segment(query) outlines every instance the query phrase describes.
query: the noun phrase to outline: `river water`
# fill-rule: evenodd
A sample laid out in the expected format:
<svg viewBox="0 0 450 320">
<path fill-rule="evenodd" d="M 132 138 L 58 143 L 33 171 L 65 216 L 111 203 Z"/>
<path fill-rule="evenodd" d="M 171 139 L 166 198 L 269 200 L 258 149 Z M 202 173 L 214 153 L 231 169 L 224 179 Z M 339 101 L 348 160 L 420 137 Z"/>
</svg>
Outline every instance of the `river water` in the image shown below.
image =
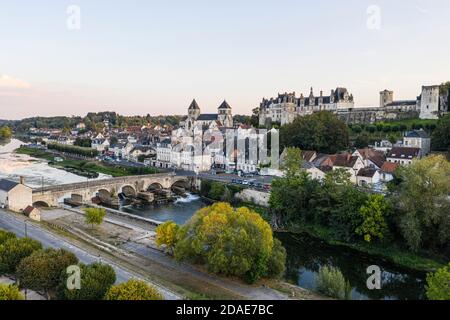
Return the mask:
<svg viewBox="0 0 450 320">
<path fill-rule="evenodd" d="M 304 235 L 276 234 L 287 250 L 287 263 L 286 280 L 307 289 L 315 290 L 317 273 L 321 266 L 331 265 L 339 268 L 352 286 L 352 299 L 392 299 L 409 300 L 424 299 L 424 289 L 425 275 L 408 271 L 393 265 L 385 261 L 343 248 L 326 245 L 322 242 Z M 5 177 L 18 181 L 20 176 L 25 176 L 27 184 L 33 187 L 40 187 L 43 179 L 45 185 L 51 185 L 85 181 L 87 179 L 49 166 L 46 161 L 32 158 L 26 155 L 16 155 L 12 153 L 22 143 L 17 140 L 13 140 L 0 148 L 0 178 Z M 173 203 L 159 206 L 147 206 L 141 207 L 125 206 L 120 209 L 126 212 L 160 221 L 172 220 L 179 224 L 185 223 L 200 208 L 207 206 L 207 203 L 195 195 L 190 195 L 186 198 L 180 199 Z M 377 265 L 382 269 L 382 290 L 368 290 L 366 283 L 368 276 L 365 270 L 372 265 Z M 108 176 L 100 175 L 100 179 Z"/>
<path fill-rule="evenodd" d="M 5 178 L 16 181 L 19 181 L 20 177 L 23 176 L 27 185 L 34 188 L 43 186 L 48 186 L 61 184 L 81 182 L 85 182 L 86 178 L 58 169 L 52 167 L 48 165 L 46 160 L 33 158 L 27 155 L 14 154 L 13 151 L 18 148 L 24 143 L 16 139 L 12 139 L 12 140 L 0 146 L 0 178 Z M 107 175 L 100 174 L 98 179 L 104 179 L 110 177 Z"/>
</svg>

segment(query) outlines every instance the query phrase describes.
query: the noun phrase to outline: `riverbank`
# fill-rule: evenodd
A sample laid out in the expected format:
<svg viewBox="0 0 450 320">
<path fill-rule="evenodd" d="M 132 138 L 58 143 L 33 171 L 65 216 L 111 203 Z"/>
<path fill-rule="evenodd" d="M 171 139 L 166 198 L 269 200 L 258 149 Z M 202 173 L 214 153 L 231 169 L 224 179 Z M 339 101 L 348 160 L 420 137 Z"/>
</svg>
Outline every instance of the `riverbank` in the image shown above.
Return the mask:
<svg viewBox="0 0 450 320">
<path fill-rule="evenodd" d="M 388 245 L 384 244 L 380 245 L 369 243 L 358 242 L 350 243 L 345 242 L 334 239 L 330 230 L 320 226 L 306 225 L 301 226 L 295 225 L 287 228 L 273 231 L 282 233 L 283 232 L 287 232 L 296 235 L 306 234 L 311 237 L 323 241 L 329 245 L 337 247 L 342 247 L 356 251 L 360 253 L 380 258 L 399 267 L 415 272 L 420 272 L 424 273 L 433 272 L 447 264 L 444 257 L 432 256 L 427 255 L 424 253 L 414 253 L 409 251 L 405 248 L 401 248 L 394 244 Z"/>
<path fill-rule="evenodd" d="M 54 162 L 55 154 L 41 149 L 25 147 L 26 146 L 22 146 L 14 151 L 18 154 L 25 154 L 37 158 L 47 160 L 51 166 L 60 169 L 75 173 L 78 171 L 88 174 L 96 173 L 100 173 L 114 177 L 118 177 L 134 175 L 138 175 L 153 174 L 157 173 L 157 170 L 152 168 L 142 168 L 126 167 L 115 165 L 110 165 L 94 160 L 80 160 L 69 158 L 63 158 L 63 161 L 59 162 Z M 86 176 L 80 173 L 79 175 Z"/>
</svg>

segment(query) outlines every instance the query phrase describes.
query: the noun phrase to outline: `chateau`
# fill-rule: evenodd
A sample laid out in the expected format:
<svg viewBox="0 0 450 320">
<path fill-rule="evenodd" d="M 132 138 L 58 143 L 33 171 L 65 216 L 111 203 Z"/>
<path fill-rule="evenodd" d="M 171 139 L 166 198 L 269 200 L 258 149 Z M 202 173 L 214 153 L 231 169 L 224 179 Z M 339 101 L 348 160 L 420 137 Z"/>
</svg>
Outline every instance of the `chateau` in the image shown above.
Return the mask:
<svg viewBox="0 0 450 320">
<path fill-rule="evenodd" d="M 263 100 L 260 105 L 259 124 L 264 127 L 268 122 L 279 123 L 282 125 L 290 123 L 297 117 L 311 114 L 314 112 L 325 110 L 335 112 L 342 110 L 350 109 L 354 107 L 354 102 L 353 95 L 348 92 L 346 88 L 336 88 L 336 90 L 331 90 L 331 94 L 328 96 L 323 96 L 323 91 L 320 91 L 320 95 L 315 97 L 312 87 L 308 97 L 306 97 L 302 94 L 297 99 L 295 92 L 291 93 L 278 94 L 278 98 L 264 99 Z"/>
<path fill-rule="evenodd" d="M 266 126 L 272 123 L 277 123 L 283 125 L 293 122 L 296 117 L 311 114 L 318 111 L 325 110 L 336 113 L 339 117 L 348 123 L 373 123 L 378 121 L 407 119 L 411 118 L 432 119 L 438 119 L 440 115 L 449 111 L 448 97 L 445 93 L 441 94 L 440 85 L 423 86 L 420 95 L 414 99 L 410 100 L 394 100 L 394 91 L 385 90 L 380 92 L 380 102 L 378 107 L 355 108 L 353 95 L 348 92 L 346 88 L 339 88 L 332 90 L 330 96 L 323 96 L 322 90 L 318 97 L 314 96 L 312 88 L 309 97 L 304 97 L 302 93 L 299 98 L 296 97 L 295 92 L 291 93 L 278 94 L 278 98 L 265 99 L 261 102 L 259 110 L 259 122 L 260 126 Z"/>
</svg>

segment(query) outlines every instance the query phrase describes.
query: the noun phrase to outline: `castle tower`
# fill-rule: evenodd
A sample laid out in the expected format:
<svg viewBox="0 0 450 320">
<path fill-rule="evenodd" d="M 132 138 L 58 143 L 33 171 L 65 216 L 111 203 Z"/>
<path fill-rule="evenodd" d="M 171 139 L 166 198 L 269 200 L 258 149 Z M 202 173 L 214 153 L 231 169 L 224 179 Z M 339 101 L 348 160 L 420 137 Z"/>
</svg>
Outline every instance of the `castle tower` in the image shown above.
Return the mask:
<svg viewBox="0 0 450 320">
<path fill-rule="evenodd" d="M 434 86 L 422 86 L 422 92 L 420 104 L 420 119 L 439 119 L 440 93 L 440 88 L 439 84 Z"/>
<path fill-rule="evenodd" d="M 394 100 L 394 93 L 393 91 L 385 90 L 380 92 L 380 108 L 383 108 L 388 104 L 392 103 Z"/>
<path fill-rule="evenodd" d="M 222 104 L 218 107 L 218 119 L 222 124 L 223 126 L 228 127 L 232 127 L 233 125 L 233 121 L 232 110 L 229 104 L 228 104 L 225 99 Z"/>
</svg>

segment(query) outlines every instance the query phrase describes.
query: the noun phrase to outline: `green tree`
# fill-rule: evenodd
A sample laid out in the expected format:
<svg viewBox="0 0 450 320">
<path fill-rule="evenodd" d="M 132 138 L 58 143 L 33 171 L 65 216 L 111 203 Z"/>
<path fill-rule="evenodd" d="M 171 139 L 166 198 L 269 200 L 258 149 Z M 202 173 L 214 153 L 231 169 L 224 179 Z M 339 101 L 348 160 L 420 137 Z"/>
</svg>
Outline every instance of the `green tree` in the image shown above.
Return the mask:
<svg viewBox="0 0 450 320">
<path fill-rule="evenodd" d="M 168 221 L 164 223 L 157 227 L 156 232 L 156 243 L 158 247 L 162 246 L 163 245 L 172 253 L 177 241 L 177 235 L 179 230 L 179 226 L 174 222 L 172 221 Z"/>
<path fill-rule="evenodd" d="M 365 132 L 358 134 L 358 136 L 356 138 L 354 145 L 357 148 L 365 148 L 369 145 L 370 141 L 370 139 L 369 135 Z"/>
<path fill-rule="evenodd" d="M 21 261 L 17 268 L 17 277 L 21 287 L 27 288 L 37 291 L 44 291 L 47 297 L 50 298 L 50 292 L 56 289 L 60 283 L 61 275 L 69 266 L 78 264 L 78 259 L 74 254 L 63 249 L 46 249 L 36 251 Z"/>
<path fill-rule="evenodd" d="M 436 151 L 446 151 L 450 152 L 450 114 L 446 114 L 439 120 L 433 132 L 431 141 L 432 143 L 432 149 Z"/>
<path fill-rule="evenodd" d="M 106 215 L 106 210 L 103 208 L 86 208 L 85 210 L 84 208 L 85 216 L 85 220 L 87 224 L 91 224 L 91 225 L 93 229 L 94 225 L 98 225 L 102 224 L 104 219 Z"/>
<path fill-rule="evenodd" d="M 313 150 L 324 153 L 334 153 L 348 148 L 349 144 L 349 132 L 347 125 L 333 113 L 326 111 L 322 111 L 303 117 L 299 117 L 290 124 L 282 126 L 280 130 L 280 143 L 282 147 L 297 147 L 303 150 Z"/>
<path fill-rule="evenodd" d="M 268 275 L 269 260 L 273 252 L 274 242 L 271 228 L 257 213 L 245 207 L 234 209 L 227 203 L 218 203 L 200 210 L 179 230 L 179 239 L 175 247 L 174 255 L 177 260 L 187 260 L 206 265 L 210 272 L 231 276 L 241 277 L 250 283 L 254 282 L 260 278 Z"/>
<path fill-rule="evenodd" d="M 164 300 L 164 297 L 153 287 L 149 285 L 146 282 L 138 280 L 132 279 L 128 281 L 111 287 L 108 291 L 105 297 L 106 300 L 125 300 L 129 301 L 136 300 Z"/>
<path fill-rule="evenodd" d="M 428 274 L 427 278 L 426 293 L 429 300 L 450 300 L 450 262 L 449 265 L 438 270 L 434 273 Z"/>
<path fill-rule="evenodd" d="M 386 200 L 383 195 L 371 195 L 364 205 L 360 209 L 359 211 L 363 219 L 363 223 L 356 229 L 356 234 L 363 236 L 365 241 L 370 242 L 376 238 L 383 239 L 388 231 L 388 227 L 386 217 L 389 213 L 389 206 Z"/>
<path fill-rule="evenodd" d="M 402 234 L 411 249 L 416 250 L 422 248 L 437 249 L 449 243 L 450 235 L 448 231 L 450 227 L 450 203 L 448 199 L 450 192 L 450 164 L 443 156 L 431 156 L 415 162 L 408 167 L 400 167 L 397 173 L 401 182 L 397 187 L 396 193 L 398 194 L 394 201 L 400 213 L 399 224 Z"/>
<path fill-rule="evenodd" d="M 79 264 L 81 275 L 80 289 L 69 290 L 67 287 L 67 282 L 69 275 L 65 272 L 62 273 L 61 280 L 58 289 L 58 299 L 75 300 L 103 300 L 107 292 L 116 281 L 116 274 L 113 268 L 109 265 L 98 263 L 94 263 L 89 265 Z"/>
<path fill-rule="evenodd" d="M 11 300 L 24 300 L 24 297 L 16 286 L 12 285 L 10 285 L 0 284 L 0 301 Z"/>
<path fill-rule="evenodd" d="M 33 253 L 33 252 L 42 248 L 42 244 L 37 241 L 29 238 L 10 238 L 0 245 L 0 274 L 14 274 L 18 265 L 20 261 Z"/>
<path fill-rule="evenodd" d="M 285 267 L 287 255 L 286 250 L 278 239 L 274 238 L 274 243 L 271 256 L 268 261 L 268 269 L 267 273 L 268 277 L 273 278 L 278 278 L 282 277 L 285 271 L 286 265 Z"/>
<path fill-rule="evenodd" d="M 0 127 L 0 139 L 8 139 L 12 137 L 12 132 L 10 128 L 6 126 L 2 126 L 4 127 Z"/>
<path fill-rule="evenodd" d="M 301 171 L 303 162 L 301 150 L 298 148 L 290 147 L 285 149 L 286 151 L 286 155 L 284 159 L 283 158 L 282 168 L 285 174 L 285 175 L 288 179 L 297 176 Z"/>
<path fill-rule="evenodd" d="M 16 238 L 16 235 L 14 233 L 1 230 L 0 231 L 0 246 L 8 240 L 14 238 Z"/>
<path fill-rule="evenodd" d="M 225 188 L 224 184 L 217 182 L 212 182 L 210 191 L 209 192 L 209 198 L 213 199 L 214 200 L 221 200 L 223 195 L 224 195 L 225 189 Z"/>
<path fill-rule="evenodd" d="M 320 268 L 316 281 L 317 285 L 317 290 L 321 293 L 328 296 L 336 299 L 345 300 L 349 300 L 350 298 L 351 287 L 348 281 L 346 281 L 341 271 L 337 268 L 325 266 Z"/>
</svg>

